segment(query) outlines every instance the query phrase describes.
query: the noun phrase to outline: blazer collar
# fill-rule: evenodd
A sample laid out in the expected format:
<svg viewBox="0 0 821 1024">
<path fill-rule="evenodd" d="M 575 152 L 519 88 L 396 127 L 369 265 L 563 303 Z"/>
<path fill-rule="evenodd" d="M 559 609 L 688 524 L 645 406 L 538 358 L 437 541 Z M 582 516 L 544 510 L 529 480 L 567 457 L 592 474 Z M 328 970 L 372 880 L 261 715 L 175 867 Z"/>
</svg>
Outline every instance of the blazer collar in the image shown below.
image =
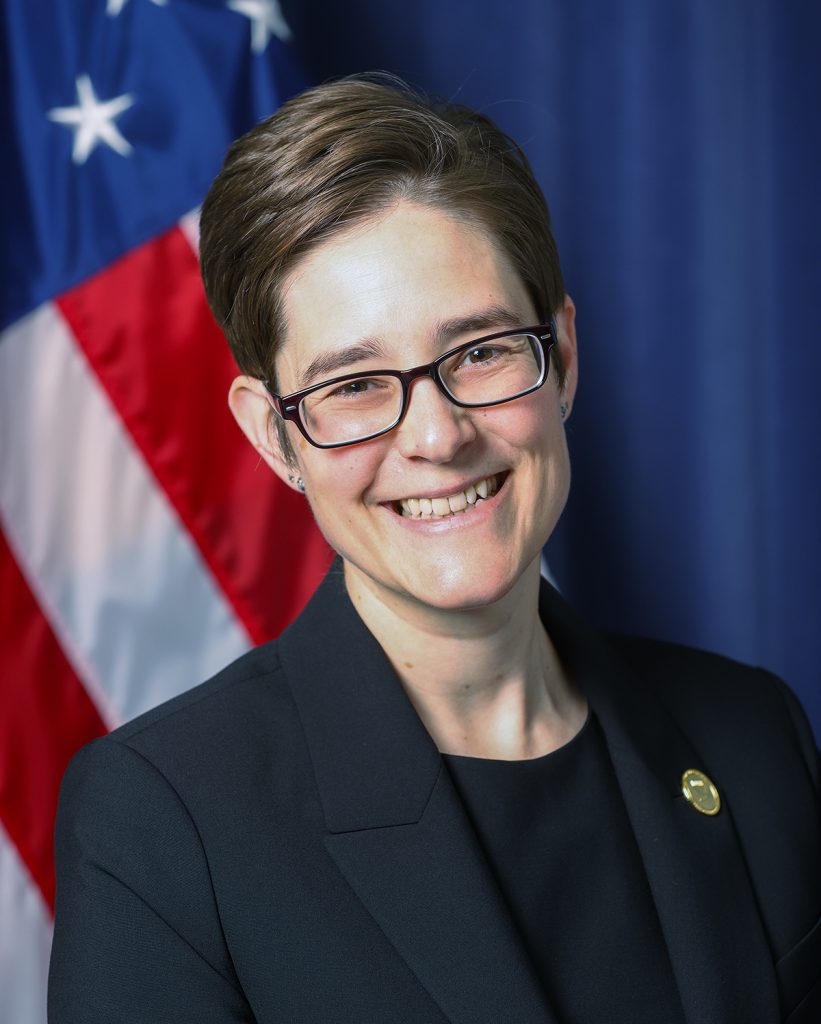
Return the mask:
<svg viewBox="0 0 821 1024">
<path fill-rule="evenodd" d="M 280 638 L 279 649 L 307 737 L 329 835 L 324 842 L 350 884 L 448 1017 L 457 1024 L 553 1020 L 470 824 L 436 748 L 382 650 L 350 603 L 338 559 L 301 616 Z M 567 671 L 582 689 L 600 721 L 647 874 L 689 1024 L 714 1024 L 737 1019 L 762 1024 L 777 1017 L 777 999 L 771 959 L 728 806 L 712 819 L 693 811 L 680 794 L 680 778 L 686 768 L 708 769 L 655 694 L 664 681 L 646 680 L 629 669 L 603 635 L 586 625 L 546 582 L 540 592 L 540 615 Z"/>
<path fill-rule="evenodd" d="M 440 755 L 398 679 L 386 655 L 352 605 L 345 586 L 341 563 L 338 558 L 301 615 L 282 635 L 279 642 L 281 660 L 290 681 L 308 741 L 328 829 L 333 833 L 404 824 L 419 821 L 442 765 Z"/>
</svg>

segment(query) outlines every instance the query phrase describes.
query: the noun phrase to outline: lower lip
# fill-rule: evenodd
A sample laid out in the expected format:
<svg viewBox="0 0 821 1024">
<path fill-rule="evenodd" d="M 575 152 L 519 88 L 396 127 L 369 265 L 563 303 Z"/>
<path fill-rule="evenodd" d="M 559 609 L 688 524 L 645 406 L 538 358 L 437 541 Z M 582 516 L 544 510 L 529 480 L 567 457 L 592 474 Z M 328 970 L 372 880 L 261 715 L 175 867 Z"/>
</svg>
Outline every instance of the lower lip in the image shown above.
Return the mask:
<svg viewBox="0 0 821 1024">
<path fill-rule="evenodd" d="M 472 510 L 443 517 L 408 517 L 396 512 L 392 507 L 387 505 L 383 506 L 402 526 L 408 529 L 430 533 L 447 532 L 451 530 L 468 528 L 473 525 L 479 525 L 494 514 L 508 492 L 508 482 L 510 475 L 508 472 L 498 491 L 491 497 L 482 500 L 481 504 L 472 508 Z"/>
</svg>

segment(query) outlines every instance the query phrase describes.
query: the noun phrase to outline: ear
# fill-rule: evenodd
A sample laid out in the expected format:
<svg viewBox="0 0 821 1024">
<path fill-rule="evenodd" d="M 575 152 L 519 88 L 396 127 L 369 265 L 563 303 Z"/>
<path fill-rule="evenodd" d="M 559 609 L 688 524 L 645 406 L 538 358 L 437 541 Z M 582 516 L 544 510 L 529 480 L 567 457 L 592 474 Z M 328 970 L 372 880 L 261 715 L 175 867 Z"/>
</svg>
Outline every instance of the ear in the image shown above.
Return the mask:
<svg viewBox="0 0 821 1024">
<path fill-rule="evenodd" d="M 574 400 L 578 383 L 578 361 L 575 319 L 576 313 L 576 308 L 572 298 L 566 294 L 562 306 L 555 316 L 559 336 L 558 343 L 565 371 L 565 379 L 562 391 L 562 399 L 567 405 L 567 414 L 565 418 L 570 414 Z"/>
<path fill-rule="evenodd" d="M 256 451 L 287 486 L 299 491 L 296 482 L 298 472 L 282 451 L 271 418 L 277 415 L 263 383 L 258 379 L 242 374 L 234 379 L 229 389 L 228 400 L 229 407 L 237 423 Z"/>
</svg>

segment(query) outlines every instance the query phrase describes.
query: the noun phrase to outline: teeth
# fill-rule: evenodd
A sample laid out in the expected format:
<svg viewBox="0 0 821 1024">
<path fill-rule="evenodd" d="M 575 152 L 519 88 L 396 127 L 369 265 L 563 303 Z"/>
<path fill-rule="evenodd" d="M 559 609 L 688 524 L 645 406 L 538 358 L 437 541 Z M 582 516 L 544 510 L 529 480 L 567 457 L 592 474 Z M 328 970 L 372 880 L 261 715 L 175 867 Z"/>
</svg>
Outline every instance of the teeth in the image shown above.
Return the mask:
<svg viewBox="0 0 821 1024">
<path fill-rule="evenodd" d="M 446 497 L 428 498 L 413 498 L 401 499 L 399 504 L 402 515 L 414 518 L 431 517 L 440 518 L 468 511 L 496 493 L 499 481 L 495 475 L 472 484 L 465 490 Z"/>
</svg>

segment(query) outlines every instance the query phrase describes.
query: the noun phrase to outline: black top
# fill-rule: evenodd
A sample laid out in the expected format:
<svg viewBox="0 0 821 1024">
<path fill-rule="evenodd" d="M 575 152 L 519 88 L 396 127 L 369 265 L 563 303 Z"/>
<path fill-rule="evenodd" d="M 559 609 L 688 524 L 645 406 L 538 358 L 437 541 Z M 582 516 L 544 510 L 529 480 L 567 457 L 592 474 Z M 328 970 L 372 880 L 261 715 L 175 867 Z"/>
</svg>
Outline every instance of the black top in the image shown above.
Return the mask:
<svg viewBox="0 0 821 1024">
<path fill-rule="evenodd" d="M 544 988 L 562 1024 L 605 1021 L 611 1024 L 678 1024 L 684 1018 L 667 951 L 641 859 L 598 721 L 592 713 L 577 736 L 558 750 L 533 760 L 509 761 L 445 755 L 445 761 L 467 809 Z"/>
</svg>

